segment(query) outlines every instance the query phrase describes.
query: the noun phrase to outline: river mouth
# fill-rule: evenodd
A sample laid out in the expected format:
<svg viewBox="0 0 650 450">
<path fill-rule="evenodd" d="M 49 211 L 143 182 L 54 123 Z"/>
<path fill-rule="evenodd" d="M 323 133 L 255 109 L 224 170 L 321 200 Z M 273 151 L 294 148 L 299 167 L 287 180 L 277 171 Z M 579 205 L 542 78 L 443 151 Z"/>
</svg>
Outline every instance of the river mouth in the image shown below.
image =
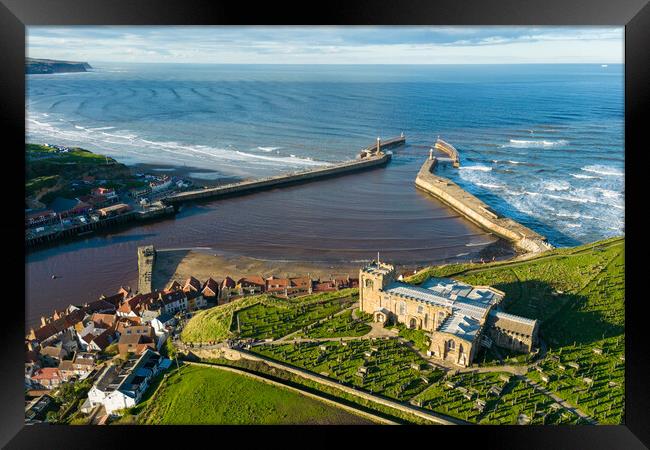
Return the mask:
<svg viewBox="0 0 650 450">
<path fill-rule="evenodd" d="M 137 289 L 137 246 L 153 245 L 158 249 L 195 249 L 190 254 L 218 255 L 215 259 L 197 265 L 188 260 L 183 267 L 201 269 L 195 276 L 222 278 L 226 275 L 224 267 L 233 269 L 232 276 L 253 271 L 266 275 L 288 273 L 328 277 L 330 273 L 349 273 L 352 277 L 366 261 L 376 258 L 378 251 L 382 259 L 396 264 L 405 271 L 428 265 L 457 261 L 503 259 L 515 256 L 515 251 L 507 244 L 461 217 L 453 210 L 432 197 L 417 190 L 414 184 L 415 177 L 426 155 L 397 149 L 387 167 L 217 201 L 183 204 L 175 218 L 99 234 L 29 253 L 26 266 L 27 286 L 27 323 L 33 324 L 54 309 L 95 300 L 100 294 L 110 295 L 126 284 Z M 167 276 L 174 275 L 168 267 Z"/>
</svg>

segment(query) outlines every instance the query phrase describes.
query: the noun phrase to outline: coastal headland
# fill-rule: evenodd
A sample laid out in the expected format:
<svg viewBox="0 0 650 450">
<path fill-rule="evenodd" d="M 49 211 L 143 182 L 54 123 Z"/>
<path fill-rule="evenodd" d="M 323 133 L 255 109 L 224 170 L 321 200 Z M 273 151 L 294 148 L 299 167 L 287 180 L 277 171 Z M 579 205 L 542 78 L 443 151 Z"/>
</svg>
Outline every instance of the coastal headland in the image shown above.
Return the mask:
<svg viewBox="0 0 650 450">
<path fill-rule="evenodd" d="M 415 180 L 416 187 L 437 198 L 457 211 L 467 219 L 481 227 L 513 243 L 517 248 L 530 255 L 553 249 L 552 245 L 548 243 L 545 237 L 511 219 L 500 215 L 483 202 L 446 178 L 435 175 L 433 171 L 438 163 L 432 152 L 429 157 L 423 164 Z M 458 154 L 450 156 L 454 162 L 454 167 L 458 167 Z M 445 146 L 435 146 L 445 152 Z"/>
<path fill-rule="evenodd" d="M 92 67 L 86 62 L 63 61 L 59 60 L 43 59 L 26 58 L 25 73 L 28 74 L 47 74 L 60 73 L 83 72 L 87 72 L 87 69 L 92 69 Z"/>
</svg>

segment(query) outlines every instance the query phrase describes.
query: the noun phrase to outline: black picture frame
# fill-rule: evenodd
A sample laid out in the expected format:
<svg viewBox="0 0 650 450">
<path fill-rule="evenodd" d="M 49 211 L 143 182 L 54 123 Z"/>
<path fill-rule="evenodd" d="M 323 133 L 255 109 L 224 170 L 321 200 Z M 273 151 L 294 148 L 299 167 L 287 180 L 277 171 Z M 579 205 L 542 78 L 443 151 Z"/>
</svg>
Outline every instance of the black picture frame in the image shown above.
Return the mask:
<svg viewBox="0 0 650 450">
<path fill-rule="evenodd" d="M 580 0 L 544 0 L 400 1 L 333 1 L 282 6 L 277 2 L 267 2 L 257 5 L 246 2 L 214 2 L 199 0 L 0 0 L 0 123 L 4 124 L 5 214 L 0 227 L 10 246 L 5 246 L 5 294 L 3 299 L 4 319 L 0 327 L 4 351 L 0 361 L 0 403 L 2 411 L 0 443 L 7 448 L 118 448 L 132 444 L 169 446 L 174 438 L 186 439 L 205 438 L 210 445 L 236 445 L 248 448 L 271 445 L 310 446 L 316 443 L 349 442 L 353 438 L 362 440 L 358 445 L 386 445 L 390 440 L 396 445 L 436 445 L 444 439 L 456 447 L 574 449 L 646 448 L 650 444 L 647 334 L 642 283 L 644 237 L 642 233 L 644 167 L 641 159 L 648 148 L 642 112 L 650 97 L 650 65 L 647 46 L 650 42 L 650 7 L 647 0 L 593 0 L 588 3 Z M 24 254 L 21 198 L 10 185 L 23 185 L 21 170 L 25 163 L 20 151 L 24 144 L 25 114 L 25 26 L 34 25 L 200 25 L 204 24 L 299 25 L 610 25 L 625 26 L 625 134 L 626 162 L 625 189 L 626 233 L 633 244 L 626 247 L 626 397 L 625 424 L 620 426 L 534 427 L 481 426 L 449 427 L 246 427 L 122 427 L 73 427 L 42 425 L 24 426 L 23 362 L 24 306 L 15 292 L 25 274 L 13 260 Z"/>
</svg>

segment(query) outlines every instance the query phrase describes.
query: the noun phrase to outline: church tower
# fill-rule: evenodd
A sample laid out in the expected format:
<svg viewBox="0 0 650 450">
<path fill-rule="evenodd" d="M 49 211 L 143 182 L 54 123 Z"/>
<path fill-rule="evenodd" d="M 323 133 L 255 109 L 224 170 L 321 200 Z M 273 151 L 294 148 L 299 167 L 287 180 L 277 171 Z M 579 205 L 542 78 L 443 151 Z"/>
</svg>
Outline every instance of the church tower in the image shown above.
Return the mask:
<svg viewBox="0 0 650 450">
<path fill-rule="evenodd" d="M 396 279 L 394 266 L 386 263 L 382 263 L 378 260 L 372 262 L 360 270 L 359 279 L 359 287 L 360 309 L 365 312 L 372 314 L 376 310 L 381 307 L 381 293 L 386 287 Z"/>
</svg>

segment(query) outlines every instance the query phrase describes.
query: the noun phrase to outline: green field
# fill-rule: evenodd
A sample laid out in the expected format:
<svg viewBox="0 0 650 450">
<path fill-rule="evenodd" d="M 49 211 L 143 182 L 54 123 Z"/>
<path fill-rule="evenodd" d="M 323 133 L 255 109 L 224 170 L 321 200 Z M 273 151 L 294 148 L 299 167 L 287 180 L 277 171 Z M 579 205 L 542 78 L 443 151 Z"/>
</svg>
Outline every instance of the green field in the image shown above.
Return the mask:
<svg viewBox="0 0 650 450">
<path fill-rule="evenodd" d="M 265 294 L 238 299 L 229 303 L 198 312 L 186 325 L 181 334 L 182 341 L 187 343 L 194 342 L 200 342 L 221 341 L 235 336 L 260 338 L 281 337 L 349 306 L 355 301 L 358 294 L 358 289 L 347 289 L 339 291 L 317 294 L 291 299 L 280 299 Z M 241 333 L 236 332 L 238 328 L 237 317 L 239 315 L 239 327 Z"/>
<path fill-rule="evenodd" d="M 253 351 L 267 357 L 309 370 L 377 394 L 402 401 L 409 399 L 426 388 L 428 384 L 442 376 L 442 372 L 431 367 L 416 353 L 395 339 L 372 340 L 365 339 L 344 342 L 304 343 L 276 345 L 265 345 L 253 347 Z M 360 372 L 361 366 L 367 369 L 364 377 Z"/>
<path fill-rule="evenodd" d="M 242 375 L 215 368 L 186 365 L 164 380 L 158 392 L 149 400 L 138 417 L 138 423 L 147 424 L 170 425 L 256 424 L 367 424 L 372 422 L 366 419 L 307 396 Z"/>
<path fill-rule="evenodd" d="M 89 193 L 93 186 L 84 184 L 73 185 L 85 175 L 90 175 L 102 180 L 107 180 L 111 187 L 119 188 L 125 188 L 134 183 L 138 183 L 127 167 L 111 158 L 79 148 L 72 148 L 67 152 L 57 153 L 54 149 L 35 144 L 26 144 L 25 150 L 26 158 L 25 185 L 26 197 L 32 197 L 47 204 L 57 197 L 63 197 L 72 199 Z M 44 189 L 55 187 L 47 193 Z"/>
</svg>

